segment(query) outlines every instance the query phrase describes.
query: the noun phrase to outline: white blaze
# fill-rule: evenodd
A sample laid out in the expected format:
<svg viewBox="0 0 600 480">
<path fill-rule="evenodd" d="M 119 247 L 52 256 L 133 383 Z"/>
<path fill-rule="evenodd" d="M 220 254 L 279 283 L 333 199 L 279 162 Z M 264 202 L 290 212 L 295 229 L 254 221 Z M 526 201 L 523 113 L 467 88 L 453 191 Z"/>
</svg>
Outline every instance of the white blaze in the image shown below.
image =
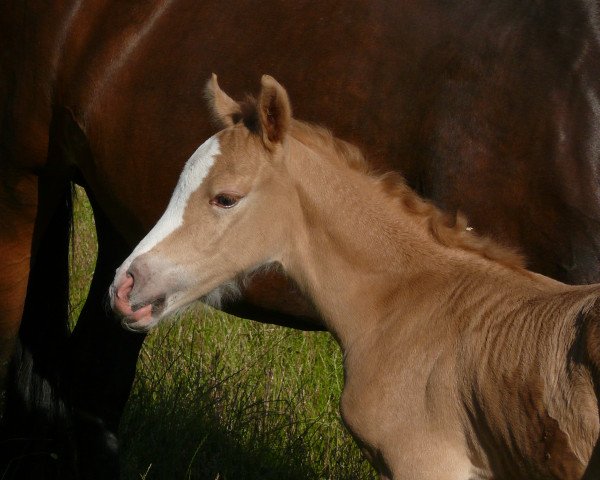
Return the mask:
<svg viewBox="0 0 600 480">
<path fill-rule="evenodd" d="M 128 268 L 132 261 L 138 256 L 149 251 L 155 246 L 183 224 L 183 217 L 190 195 L 199 188 L 213 165 L 216 156 L 220 154 L 220 148 L 217 136 L 213 136 L 201 145 L 188 160 L 185 165 L 166 210 L 152 230 L 144 237 L 131 254 L 117 270 L 117 277 Z"/>
</svg>

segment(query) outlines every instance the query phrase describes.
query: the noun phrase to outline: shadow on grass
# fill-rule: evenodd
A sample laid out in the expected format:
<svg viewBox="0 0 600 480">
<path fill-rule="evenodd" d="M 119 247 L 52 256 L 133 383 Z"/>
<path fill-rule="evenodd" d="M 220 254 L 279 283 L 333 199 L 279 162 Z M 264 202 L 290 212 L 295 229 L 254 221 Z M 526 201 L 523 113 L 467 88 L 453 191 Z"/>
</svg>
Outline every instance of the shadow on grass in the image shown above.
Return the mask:
<svg viewBox="0 0 600 480">
<path fill-rule="evenodd" d="M 286 360 L 292 363 L 302 361 L 289 352 L 298 337 L 283 330 L 276 339 L 260 334 L 253 340 L 259 347 L 258 353 L 246 344 L 238 351 L 238 346 L 231 346 L 238 337 L 257 336 L 257 330 L 230 333 L 219 341 L 230 345 L 220 349 L 210 345 L 203 349 L 198 343 L 198 336 L 206 336 L 189 323 L 177 327 L 144 350 L 135 384 L 121 428 L 123 478 L 152 480 L 205 479 L 249 480 L 258 479 L 360 479 L 373 478 L 372 471 L 362 459 L 356 447 L 340 425 L 337 409 L 337 393 L 328 394 L 334 401 L 327 400 L 331 408 L 324 408 L 315 397 L 319 390 L 336 390 L 326 381 L 314 383 L 313 371 L 308 370 L 304 376 L 288 366 L 274 373 L 271 367 L 276 364 L 276 357 L 289 356 Z M 231 358 L 238 356 L 238 363 L 232 367 Z M 296 348 L 301 353 L 305 346 Z"/>
<path fill-rule="evenodd" d="M 124 468 L 124 478 L 169 479 L 299 479 L 319 478 L 318 474 L 301 460 L 308 457 L 301 445 L 267 445 L 264 439 L 258 437 L 252 445 L 220 423 L 218 411 L 208 412 L 205 404 L 201 408 L 202 412 L 186 410 L 176 412 L 162 402 L 145 415 L 137 415 L 129 420 L 136 425 L 144 425 L 133 435 L 127 430 L 122 434 L 123 450 L 123 460 L 129 466 Z"/>
</svg>

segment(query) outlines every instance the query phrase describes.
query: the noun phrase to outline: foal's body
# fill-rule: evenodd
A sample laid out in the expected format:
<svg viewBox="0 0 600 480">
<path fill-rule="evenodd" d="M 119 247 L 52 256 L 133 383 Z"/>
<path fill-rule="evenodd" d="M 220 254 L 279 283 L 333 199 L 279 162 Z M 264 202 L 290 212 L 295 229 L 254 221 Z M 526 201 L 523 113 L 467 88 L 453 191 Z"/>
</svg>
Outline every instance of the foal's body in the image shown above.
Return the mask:
<svg viewBox="0 0 600 480">
<path fill-rule="evenodd" d="M 356 170 L 324 161 L 322 156 L 296 154 L 288 165 L 305 218 L 294 229 L 299 240 L 290 251 L 286 271 L 300 282 L 326 320 L 328 329 L 337 337 L 343 350 L 346 381 L 341 403 L 343 419 L 379 473 L 394 478 L 464 479 L 493 470 L 498 478 L 581 478 L 599 436 L 598 407 L 591 376 L 576 342 L 582 313 L 592 306 L 600 291 L 598 286 L 571 287 L 515 266 L 483 257 L 481 252 L 446 246 L 432 237 L 428 216 L 411 215 L 399 205 L 401 199 L 373 186 L 374 179 Z"/>
<path fill-rule="evenodd" d="M 407 302 L 392 316 L 386 304 L 375 310 L 364 331 L 358 331 L 354 341 L 344 342 L 346 383 L 342 399 L 342 414 L 346 423 L 378 470 L 399 478 L 466 479 L 478 473 L 494 472 L 496 478 L 581 478 L 598 438 L 598 409 L 592 379 L 581 358 L 569 351 L 575 343 L 577 311 L 590 304 L 590 292 L 572 292 L 567 314 L 558 305 L 554 310 L 547 300 L 552 289 L 529 278 L 516 279 L 501 272 L 486 271 L 485 261 L 476 269 L 456 275 L 456 266 L 450 262 L 437 265 L 446 282 L 426 282 L 428 294 L 425 300 L 399 294 Z M 410 280 L 396 284 L 402 289 L 410 289 Z M 341 329 L 347 319 L 340 317 Z"/>
<path fill-rule="evenodd" d="M 568 286 L 524 270 L 515 255 L 469 234 L 461 223 L 449 227 L 441 214 L 402 184 L 367 176 L 362 156 L 353 148 L 321 130 L 292 120 L 285 90 L 270 78 L 265 78 L 256 109 L 243 108 L 220 91 L 214 79 L 210 91 L 216 115 L 229 127 L 207 141 L 188 163 L 168 209 L 160 222 L 117 271 L 111 292 L 113 305 L 129 329 L 148 329 L 166 315 L 197 298 L 221 291 L 223 283 L 248 275 L 263 264 L 278 263 L 307 294 L 344 351 L 345 385 L 340 405 L 344 422 L 382 477 L 407 479 L 530 478 L 574 479 L 599 474 L 596 453 L 600 427 L 597 394 L 600 351 L 600 326 L 595 307 L 599 286 Z"/>
</svg>

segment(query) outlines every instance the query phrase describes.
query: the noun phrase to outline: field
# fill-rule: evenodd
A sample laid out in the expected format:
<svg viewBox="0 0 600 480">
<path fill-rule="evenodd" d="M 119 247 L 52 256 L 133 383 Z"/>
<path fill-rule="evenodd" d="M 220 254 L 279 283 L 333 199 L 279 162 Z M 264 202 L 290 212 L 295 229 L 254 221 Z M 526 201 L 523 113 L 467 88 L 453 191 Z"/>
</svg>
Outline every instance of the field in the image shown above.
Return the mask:
<svg viewBox="0 0 600 480">
<path fill-rule="evenodd" d="M 123 479 L 171 480 L 188 479 L 224 480 L 281 479 L 370 479 L 376 477 L 341 423 L 338 411 L 339 397 L 343 383 L 342 360 L 340 350 L 329 334 L 298 331 L 246 321 L 200 306 L 162 326 L 148 336 L 138 362 L 136 380 L 123 419 L 120 433 Z M 82 306 L 94 266 L 95 240 L 92 213 L 82 191 L 78 189 L 75 210 L 74 259 L 71 265 L 73 322 Z"/>
</svg>

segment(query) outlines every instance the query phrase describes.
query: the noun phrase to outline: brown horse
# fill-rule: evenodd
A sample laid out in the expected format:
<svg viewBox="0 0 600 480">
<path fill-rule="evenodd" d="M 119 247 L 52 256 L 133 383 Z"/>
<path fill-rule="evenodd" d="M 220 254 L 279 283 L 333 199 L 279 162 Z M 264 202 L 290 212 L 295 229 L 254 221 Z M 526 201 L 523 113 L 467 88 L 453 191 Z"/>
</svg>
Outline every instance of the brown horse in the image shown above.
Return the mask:
<svg viewBox="0 0 600 480">
<path fill-rule="evenodd" d="M 523 269 L 517 256 L 467 232 L 464 222 L 449 222 L 435 207 L 425 202 L 396 177 L 373 177 L 359 151 L 323 130 L 292 119 L 287 93 L 272 77 L 264 76 L 257 103 L 238 104 L 220 90 L 214 76 L 209 86 L 212 107 L 225 128 L 207 141 L 188 159 L 165 214 L 118 269 L 111 290 L 111 302 L 129 329 L 146 330 L 168 315 L 195 300 L 221 297 L 223 285 L 276 263 L 297 283 L 316 307 L 328 330 L 337 338 L 344 355 L 345 385 L 341 401 L 343 420 L 381 477 L 441 480 L 558 478 L 570 480 L 600 476 L 600 458 L 589 464 L 600 437 L 598 402 L 600 394 L 600 284 L 573 287 Z"/>
<path fill-rule="evenodd" d="M 501 1 L 486 2 L 427 0 L 421 2 L 366 0 L 307 2 L 238 2 L 226 8 L 217 1 L 167 0 L 132 2 L 84 0 L 7 2 L 0 5 L 0 360 L 0 380 L 15 349 L 0 447 L 0 471 L 8 478 L 76 477 L 117 478 L 115 430 L 129 390 L 142 336 L 124 332 L 103 307 L 103 297 L 117 267 L 163 211 L 182 166 L 199 141 L 214 132 L 197 94 L 212 71 L 221 72 L 236 95 L 252 89 L 251 79 L 268 70 L 284 82 L 297 101 L 300 118 L 329 124 L 338 134 L 357 144 L 381 169 L 402 171 L 412 187 L 448 210 L 462 209 L 475 229 L 523 250 L 532 269 L 574 284 L 600 280 L 598 265 L 600 246 L 598 179 L 600 49 L 597 0 Z M 72 335 L 67 334 L 67 271 L 72 182 L 83 184 L 93 204 L 99 241 L 99 255 L 88 299 Z M 255 276 L 239 298 L 222 308 L 245 317 L 307 328 L 315 325 L 315 313 L 275 271 Z"/>
</svg>

